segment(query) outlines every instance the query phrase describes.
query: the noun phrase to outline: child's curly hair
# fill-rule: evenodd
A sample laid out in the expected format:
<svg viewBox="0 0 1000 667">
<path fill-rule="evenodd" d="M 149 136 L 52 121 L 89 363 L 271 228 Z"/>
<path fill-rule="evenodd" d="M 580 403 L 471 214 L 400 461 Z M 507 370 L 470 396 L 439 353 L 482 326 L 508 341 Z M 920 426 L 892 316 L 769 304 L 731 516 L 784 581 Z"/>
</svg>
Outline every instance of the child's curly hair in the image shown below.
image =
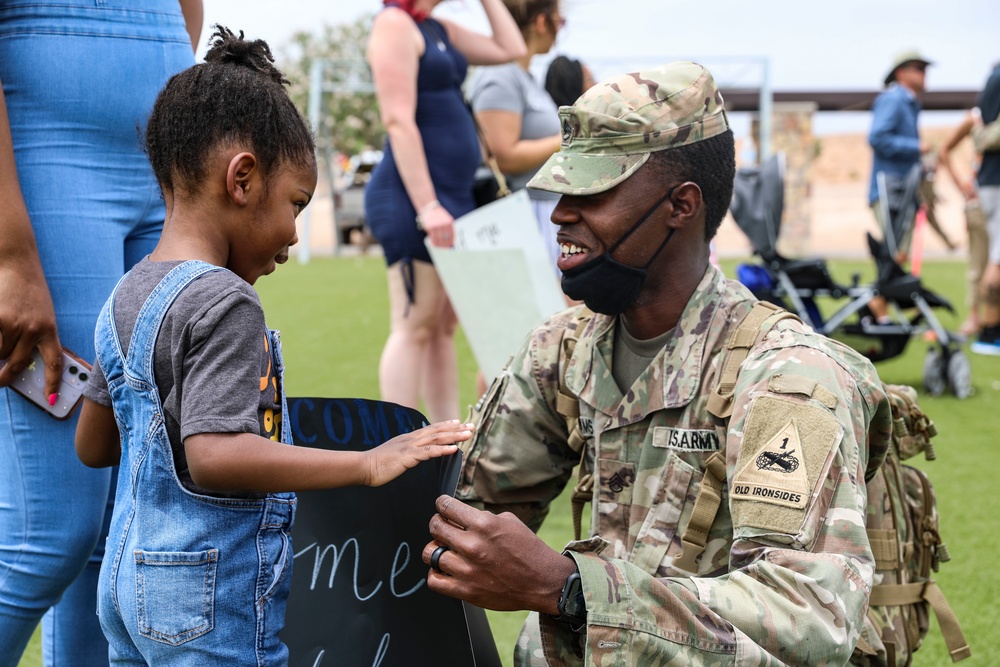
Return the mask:
<svg viewBox="0 0 1000 667">
<path fill-rule="evenodd" d="M 290 99 L 284 86 L 289 82 L 275 66 L 270 47 L 262 40 L 246 40 L 241 30 L 238 36 L 226 27 L 215 25 L 205 61 L 173 76 L 157 97 L 145 133 L 146 152 L 158 180 L 165 191 L 172 191 L 178 180 L 186 187 L 196 191 L 204 175 L 205 159 L 216 146 L 235 143 L 244 146 L 255 155 L 264 174 L 269 174 L 278 162 L 309 164 L 314 158 L 314 141 L 309 127 Z"/>
</svg>

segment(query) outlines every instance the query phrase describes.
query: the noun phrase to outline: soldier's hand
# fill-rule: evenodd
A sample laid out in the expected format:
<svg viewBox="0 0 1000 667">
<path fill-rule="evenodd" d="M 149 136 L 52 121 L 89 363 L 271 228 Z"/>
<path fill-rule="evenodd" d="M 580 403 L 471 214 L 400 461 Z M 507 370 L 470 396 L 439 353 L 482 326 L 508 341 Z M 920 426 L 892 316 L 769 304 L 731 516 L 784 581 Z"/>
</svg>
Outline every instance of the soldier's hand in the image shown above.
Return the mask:
<svg viewBox="0 0 1000 667">
<path fill-rule="evenodd" d="M 475 509 L 449 496 L 440 496 L 436 502 L 438 513 L 430 520 L 430 530 L 433 540 L 422 551 L 422 560 L 430 566 L 432 556 L 438 547 L 447 547 L 436 559 L 437 570 L 431 569 L 428 578 L 428 586 L 436 592 L 467 601 L 480 607 L 500 611 L 529 610 L 558 615 L 557 605 L 565 579 L 577 568 L 573 560 L 553 550 L 511 513 L 497 515 Z"/>
</svg>

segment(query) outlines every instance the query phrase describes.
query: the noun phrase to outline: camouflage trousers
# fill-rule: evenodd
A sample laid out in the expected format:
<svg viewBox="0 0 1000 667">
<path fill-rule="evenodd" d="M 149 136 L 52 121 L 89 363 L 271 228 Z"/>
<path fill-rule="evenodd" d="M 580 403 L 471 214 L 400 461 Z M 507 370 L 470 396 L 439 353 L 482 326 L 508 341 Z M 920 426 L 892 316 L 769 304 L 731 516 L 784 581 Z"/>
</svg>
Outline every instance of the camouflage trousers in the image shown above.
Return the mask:
<svg viewBox="0 0 1000 667">
<path fill-rule="evenodd" d="M 539 617 L 537 612 L 531 612 L 523 625 L 514 648 L 513 664 L 517 667 L 547 667 L 547 663 L 542 646 L 539 624 Z"/>
</svg>

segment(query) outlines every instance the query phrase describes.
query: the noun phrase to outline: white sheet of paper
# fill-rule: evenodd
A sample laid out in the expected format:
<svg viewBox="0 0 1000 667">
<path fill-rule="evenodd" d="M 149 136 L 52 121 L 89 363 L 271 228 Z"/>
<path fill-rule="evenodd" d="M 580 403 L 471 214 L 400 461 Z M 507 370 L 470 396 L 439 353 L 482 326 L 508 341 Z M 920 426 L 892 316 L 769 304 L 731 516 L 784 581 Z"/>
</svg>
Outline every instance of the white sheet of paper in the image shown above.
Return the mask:
<svg viewBox="0 0 1000 667">
<path fill-rule="evenodd" d="M 520 346 L 532 328 L 566 306 L 555 272 L 535 223 L 534 214 L 526 192 L 520 191 L 456 219 L 456 243 L 454 249 L 443 249 L 427 244 L 433 261 L 457 314 L 477 362 L 488 381 L 497 376 L 509 358 Z"/>
</svg>

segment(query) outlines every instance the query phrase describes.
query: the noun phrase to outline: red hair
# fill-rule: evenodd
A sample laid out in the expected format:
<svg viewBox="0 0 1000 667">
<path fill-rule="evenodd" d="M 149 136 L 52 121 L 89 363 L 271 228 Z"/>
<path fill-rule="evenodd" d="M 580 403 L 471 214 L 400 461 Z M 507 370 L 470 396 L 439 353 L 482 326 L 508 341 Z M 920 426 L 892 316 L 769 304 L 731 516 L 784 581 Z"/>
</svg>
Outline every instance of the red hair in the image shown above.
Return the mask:
<svg viewBox="0 0 1000 667">
<path fill-rule="evenodd" d="M 421 11 L 415 11 L 413 7 L 415 0 L 383 0 L 383 4 L 386 6 L 394 6 L 398 7 L 410 15 L 415 21 L 420 22 L 427 18 L 428 14 Z"/>
</svg>

